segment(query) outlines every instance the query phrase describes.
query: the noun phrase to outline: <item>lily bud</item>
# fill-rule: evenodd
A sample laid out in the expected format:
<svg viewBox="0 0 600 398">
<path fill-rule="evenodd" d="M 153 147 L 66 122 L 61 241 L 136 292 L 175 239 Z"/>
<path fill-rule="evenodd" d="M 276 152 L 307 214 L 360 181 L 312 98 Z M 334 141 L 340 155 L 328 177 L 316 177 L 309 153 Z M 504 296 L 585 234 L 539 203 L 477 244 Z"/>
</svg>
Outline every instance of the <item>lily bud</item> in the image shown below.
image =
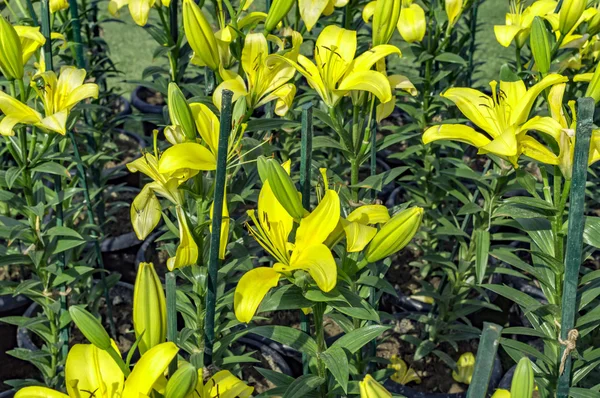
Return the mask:
<svg viewBox="0 0 600 398">
<path fill-rule="evenodd" d="M 198 379 L 198 372 L 192 364 L 188 363 L 180 364 L 177 370 L 170 378 L 167 384 L 165 394 L 165 398 L 177 398 L 186 397 L 194 392 Z"/>
<path fill-rule="evenodd" d="M 376 3 L 373 19 L 373 47 L 382 44 L 387 44 L 390 40 L 398 23 L 400 15 L 402 2 L 401 0 L 378 0 Z"/>
<path fill-rule="evenodd" d="M 491 398 L 511 398 L 511 395 L 510 391 L 503 389 L 497 389 L 494 393 Z"/>
<path fill-rule="evenodd" d="M 192 0 L 183 0 L 183 15 L 184 31 L 191 48 L 194 50 L 193 62 L 201 66 L 207 66 L 214 71 L 218 71 L 220 61 L 217 43 L 215 36 L 210 25 L 202 12 L 201 8 Z"/>
<path fill-rule="evenodd" d="M 452 376 L 455 381 L 466 384 L 470 384 L 471 382 L 475 367 L 475 356 L 470 352 L 466 352 L 460 356 L 457 362 L 458 372 L 454 371 L 452 372 Z"/>
<path fill-rule="evenodd" d="M 600 32 L 600 9 L 590 20 L 588 23 L 587 32 L 590 38 L 594 36 Z"/>
<path fill-rule="evenodd" d="M 402 7 L 397 27 L 403 39 L 409 43 L 418 42 L 422 40 L 426 32 L 426 20 L 423 8 L 417 4 L 409 4 L 408 6 Z"/>
<path fill-rule="evenodd" d="M 288 13 L 295 2 L 294 0 L 274 0 L 271 5 L 265 23 L 265 28 L 266 32 L 271 32 Z"/>
<path fill-rule="evenodd" d="M 539 17 L 535 17 L 532 26 L 530 40 L 530 46 L 538 71 L 543 75 L 548 73 L 550 69 L 551 59 L 551 47 L 549 35 L 543 20 Z"/>
<path fill-rule="evenodd" d="M 24 75 L 24 68 L 22 58 L 22 51 L 20 39 L 15 29 L 5 18 L 0 15 L 0 71 L 4 76 L 8 80 L 22 79 Z"/>
<path fill-rule="evenodd" d="M 530 397 L 533 395 L 534 387 L 534 373 L 532 368 L 531 361 L 527 357 L 523 357 L 518 363 L 514 373 L 511 385 L 511 392 L 518 392 L 519 396 L 526 397 Z"/>
<path fill-rule="evenodd" d="M 86 310 L 78 306 L 71 306 L 69 309 L 70 317 L 77 326 L 85 337 L 96 347 L 103 350 L 109 350 L 111 347 L 111 340 L 108 334 L 96 317 Z"/>
<path fill-rule="evenodd" d="M 134 288 L 133 307 L 133 321 L 135 334 L 137 339 L 141 339 L 138 344 L 140 352 L 142 355 L 151 348 L 166 341 L 167 320 L 166 319 L 166 301 L 164 291 L 160 280 L 156 272 L 152 263 L 146 263 L 142 262 L 139 265 Z"/>
<path fill-rule="evenodd" d="M 130 216 L 133 228 L 138 239 L 143 240 L 151 233 L 158 224 L 162 215 L 160 203 L 154 192 L 151 188 L 150 184 L 146 184 L 139 194 L 133 200 L 130 210 Z"/>
<path fill-rule="evenodd" d="M 585 96 L 593 98 L 596 104 L 600 101 L 600 62 L 596 67 L 595 71 L 586 91 Z"/>
<path fill-rule="evenodd" d="M 462 12 L 463 4 L 463 0 L 445 0 L 445 9 L 449 22 L 449 26 L 453 26 Z"/>
<path fill-rule="evenodd" d="M 189 142 L 190 141 L 196 142 L 196 127 L 194 118 L 190 107 L 184 95 L 176 83 L 170 82 L 168 88 L 168 108 L 170 117 L 173 124 L 180 127 Z"/>
<path fill-rule="evenodd" d="M 560 10 L 559 17 L 559 30 L 562 35 L 566 35 L 573 28 L 580 18 L 585 10 L 587 2 L 587 0 L 565 0 L 562 5 Z"/>
<path fill-rule="evenodd" d="M 412 207 L 397 214 L 384 224 L 371 241 L 366 250 L 365 257 L 369 263 L 373 263 L 385 258 L 397 252 L 405 247 L 412 239 L 418 230 L 423 216 L 423 209 L 419 207 Z"/>
<path fill-rule="evenodd" d="M 278 201 L 287 212 L 294 218 L 298 220 L 304 217 L 305 211 L 302 205 L 301 199 L 290 176 L 282 166 L 278 162 L 273 159 L 266 159 L 262 156 L 258 158 L 258 168 L 260 177 L 263 182 L 268 181 L 273 193 Z"/>
<path fill-rule="evenodd" d="M 371 375 L 367 374 L 363 380 L 364 381 L 359 382 L 360 398 L 383 398 L 392 397 L 392 394 L 386 390 L 383 386 L 374 379 Z"/>
</svg>

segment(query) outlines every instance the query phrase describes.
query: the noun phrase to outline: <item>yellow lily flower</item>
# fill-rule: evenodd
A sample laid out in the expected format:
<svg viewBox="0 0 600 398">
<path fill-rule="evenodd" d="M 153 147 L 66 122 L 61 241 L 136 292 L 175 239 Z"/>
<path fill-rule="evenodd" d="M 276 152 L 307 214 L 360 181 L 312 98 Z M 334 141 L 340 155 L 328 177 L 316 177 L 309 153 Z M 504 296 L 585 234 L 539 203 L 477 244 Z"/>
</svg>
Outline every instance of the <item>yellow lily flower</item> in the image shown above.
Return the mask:
<svg viewBox="0 0 600 398">
<path fill-rule="evenodd" d="M 422 40 L 426 32 L 427 23 L 424 11 L 422 7 L 411 0 L 402 0 L 403 3 L 397 27 L 400 34 L 405 41 L 409 43 L 418 42 Z"/>
<path fill-rule="evenodd" d="M 12 26 L 6 19 L 0 15 L 0 72 L 9 80 L 22 79 L 24 75 L 24 67 L 32 56 L 45 42 L 45 37 L 39 32 L 40 28 L 25 26 Z"/>
<path fill-rule="evenodd" d="M 453 26 L 462 12 L 463 4 L 463 0 L 445 0 L 445 9 L 450 25 Z"/>
<path fill-rule="evenodd" d="M 528 90 L 523 81 L 509 82 L 501 81 L 497 92 L 497 85 L 495 81 L 491 83 L 492 97 L 470 88 L 451 88 L 441 95 L 455 103 L 464 115 L 488 135 L 480 133 L 471 127 L 465 125 L 449 124 L 431 127 L 424 132 L 423 139 L 424 144 L 439 140 L 453 140 L 462 142 L 478 147 L 481 154 L 492 153 L 509 161 L 514 167 L 518 167 L 518 158 L 522 154 L 546 164 L 558 164 L 558 157 L 532 137 L 527 135 L 528 131 L 535 130 L 552 136 L 557 142 L 562 128 L 559 123 L 550 117 L 543 117 L 537 116 L 527 121 L 535 100 L 542 91 L 551 86 L 566 82 L 567 78 L 557 74 L 550 74 Z"/>
<path fill-rule="evenodd" d="M 387 391 L 383 386 L 374 379 L 371 375 L 367 374 L 362 381 L 359 382 L 360 398 L 391 398 L 392 394 Z"/>
<path fill-rule="evenodd" d="M 390 359 L 390 363 L 387 367 L 393 369 L 396 371 L 391 377 L 391 380 L 402 385 L 405 385 L 411 382 L 415 382 L 417 384 L 421 384 L 421 379 L 413 369 L 407 366 L 406 362 L 394 354 Z"/>
<path fill-rule="evenodd" d="M 511 395 L 510 391 L 503 389 L 497 389 L 494 393 L 491 398 L 511 398 Z"/>
<path fill-rule="evenodd" d="M 387 207 L 380 205 L 363 205 L 352 211 L 346 218 L 340 217 L 338 224 L 326 242 L 327 246 L 332 247 L 340 241 L 345 234 L 346 240 L 346 252 L 361 252 L 370 242 L 377 233 L 377 229 L 371 225 L 383 224 L 387 222 L 390 218 Z"/>
<path fill-rule="evenodd" d="M 504 47 L 509 47 L 514 39 L 517 47 L 521 48 L 524 44 L 529 35 L 533 21 L 536 16 L 544 17 L 554 12 L 557 2 L 553 0 L 537 0 L 525 9 L 521 0 L 511 0 L 510 7 L 510 12 L 506 14 L 505 25 L 498 25 L 494 26 L 494 30 L 497 41 Z"/>
<path fill-rule="evenodd" d="M 50 12 L 53 13 L 69 8 L 69 5 L 68 0 L 50 0 L 49 3 Z"/>
<path fill-rule="evenodd" d="M 67 119 L 71 109 L 81 101 L 88 98 L 98 98 L 98 85 L 90 83 L 82 84 L 86 73 L 84 69 L 77 69 L 73 67 L 62 67 L 59 79 L 53 71 L 36 74 L 31 83 L 44 104 L 45 116 L 14 98 L 0 91 L 0 110 L 6 115 L 0 122 L 0 135 L 14 135 L 13 128 L 18 124 L 34 125 L 48 131 L 53 131 L 65 136 Z"/>
<path fill-rule="evenodd" d="M 560 14 L 552 13 L 545 16 L 545 18 L 550 24 L 556 36 L 557 40 L 563 36 L 560 46 L 560 48 L 582 48 L 587 43 L 590 38 L 588 34 L 583 34 L 577 33 L 577 30 L 581 24 L 591 21 L 598 13 L 598 9 L 594 8 L 589 8 L 584 11 L 568 31 L 563 34 L 561 30 L 561 19 Z"/>
<path fill-rule="evenodd" d="M 166 341 L 167 324 L 166 305 L 166 299 L 162 284 L 155 270 L 153 263 L 140 262 L 134 287 L 133 306 L 133 322 L 136 339 L 140 339 L 138 346 L 139 350 L 142 355 L 152 348 Z"/>
<path fill-rule="evenodd" d="M 335 287 L 337 279 L 337 266 L 329 248 L 323 244 L 338 223 L 340 211 L 340 202 L 337 193 L 332 190 L 327 190 L 319 205 L 309 214 L 300 220 L 294 243 L 288 241 L 294 222 L 293 218 L 277 200 L 267 179 L 264 183 L 259 195 L 257 212 L 258 220 L 253 210 L 248 213 L 255 227 L 249 227 L 250 232 L 261 246 L 277 260 L 273 267 L 259 267 L 251 270 L 242 276 L 236 288 L 234 296 L 234 310 L 238 321 L 247 323 L 251 321 L 261 302 L 270 289 L 276 286 L 283 275 L 290 275 L 295 271 L 300 270 L 307 271 L 321 290 L 327 292 Z"/>
<path fill-rule="evenodd" d="M 127 5 L 131 16 L 135 23 L 140 26 L 145 26 L 148 21 L 151 8 L 156 7 L 158 8 L 162 6 L 169 7 L 170 3 L 170 0 L 161 0 L 159 3 L 155 0 L 110 0 L 108 8 L 109 13 L 114 17 L 118 17 L 119 10 L 123 7 Z M 57 1 L 65 1 L 63 0 L 54 0 Z"/>
<path fill-rule="evenodd" d="M 294 77 L 295 71 L 294 67 L 285 63 L 275 61 L 273 57 L 269 55 L 267 39 L 263 33 L 251 33 L 246 35 L 245 42 L 241 57 L 241 66 L 245 74 L 247 83 L 239 75 L 235 75 L 230 79 L 223 81 L 216 89 L 213 95 L 213 102 L 217 108 L 221 109 L 222 94 L 223 90 L 229 90 L 233 92 L 233 102 L 241 97 L 245 97 L 248 108 L 254 109 L 276 99 L 275 113 L 280 116 L 284 116 L 292 104 L 296 91 L 295 85 L 288 82 Z M 293 53 L 298 50 L 302 42 L 302 36 L 298 33 L 293 31 Z M 290 57 L 284 53 L 283 57 Z"/>
<path fill-rule="evenodd" d="M 335 6 L 338 8 L 346 6 L 349 0 L 298 0 L 298 8 L 299 8 L 301 17 L 305 24 L 308 31 L 310 32 L 322 14 L 326 16 L 333 14 Z"/>
<path fill-rule="evenodd" d="M 475 357 L 472 352 L 467 352 L 462 354 L 459 358 L 457 362 L 458 372 L 454 371 L 452 373 L 452 378 L 456 381 L 460 383 L 466 384 L 470 384 L 471 382 L 475 367 Z"/>
<path fill-rule="evenodd" d="M 566 84 L 560 84 L 552 87 L 548 96 L 548 101 L 552 118 L 560 124 L 561 128 L 557 141 L 560 151 L 558 157 L 558 164 L 564 177 L 570 180 L 572 176 L 572 172 L 576 135 L 575 135 L 576 121 L 574 118 L 569 126 L 563 110 L 563 100 Z M 590 145 L 588 161 L 589 166 L 600 160 L 600 130 L 593 130 Z M 576 115 L 575 108 L 575 101 L 570 101 L 568 105 L 571 110 L 573 115 Z"/>
<path fill-rule="evenodd" d="M 76 344 L 69 350 L 65 367 L 65 380 L 67 395 L 46 387 L 31 386 L 23 388 L 16 393 L 15 398 L 75 398 L 86 397 L 92 394 L 97 398 L 136 398 L 149 396 L 153 389 L 154 384 L 162 377 L 169 364 L 177 354 L 178 348 L 174 343 L 168 342 L 156 346 L 145 353 L 137 363 L 127 378 L 108 353 L 90 344 Z"/>
<path fill-rule="evenodd" d="M 307 79 L 308 83 L 319 94 L 326 105 L 331 108 L 335 106 L 343 96 L 352 91 L 366 91 L 372 93 L 382 102 L 387 102 L 393 99 L 390 84 L 386 76 L 382 73 L 371 69 L 377 62 L 392 54 L 401 54 L 400 50 L 392 45 L 378 45 L 355 58 L 357 43 L 356 32 L 343 29 L 334 25 L 329 25 L 323 30 L 316 41 L 315 54 L 316 65 L 304 56 L 299 54 L 296 61 L 279 55 L 272 55 L 279 60 L 292 66 Z"/>
<path fill-rule="evenodd" d="M 131 172 L 141 172 L 154 180 L 147 184 L 133 201 L 131 209 L 131 218 L 137 237 L 141 240 L 145 239 L 157 225 L 161 215 L 160 203 L 155 195 L 157 194 L 167 199 L 176 205 L 176 212 L 180 234 L 180 242 L 176 252 L 176 256 L 168 259 L 167 267 L 171 270 L 193 264 L 197 261 L 198 253 L 198 247 L 190 231 L 185 214 L 182 207 L 183 196 L 178 189 L 179 185 L 198 173 L 198 170 L 182 167 L 174 167 L 168 163 L 166 172 L 160 170 L 159 161 L 154 155 L 148 153 L 126 165 Z M 211 156 L 207 148 L 201 147 Z"/>
<path fill-rule="evenodd" d="M 246 398 L 251 397 L 254 390 L 254 387 L 249 386 L 230 372 L 226 370 L 222 370 L 218 372 L 205 383 L 203 381 L 203 370 L 199 368 L 198 373 L 197 384 L 195 390 L 185 398 L 213 398 L 217 397 L 222 398 Z"/>
</svg>

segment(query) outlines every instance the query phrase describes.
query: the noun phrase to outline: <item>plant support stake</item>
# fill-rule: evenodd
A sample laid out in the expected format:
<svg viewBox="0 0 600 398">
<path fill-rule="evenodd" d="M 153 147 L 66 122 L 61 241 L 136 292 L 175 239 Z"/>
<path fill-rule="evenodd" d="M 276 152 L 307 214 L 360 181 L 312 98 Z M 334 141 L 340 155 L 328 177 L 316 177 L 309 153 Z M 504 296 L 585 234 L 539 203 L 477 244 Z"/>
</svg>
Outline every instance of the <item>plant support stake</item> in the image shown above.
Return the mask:
<svg viewBox="0 0 600 398">
<path fill-rule="evenodd" d="M 232 100 L 233 92 L 228 90 L 224 90 L 222 96 L 222 107 L 220 121 L 220 126 L 215 183 L 213 207 L 212 228 L 208 267 L 208 284 L 206 304 L 205 341 L 205 365 L 208 366 L 212 364 L 213 349 L 215 338 L 215 319 L 218 270 L 221 227 L 222 223 L 222 215 L 224 202 L 229 134 L 230 136 L 232 117 Z"/>
<path fill-rule="evenodd" d="M 166 292 L 167 320 L 167 340 L 171 342 L 176 342 L 177 338 L 177 320 L 176 297 L 176 275 L 173 271 L 167 273 L 165 278 Z M 169 367 L 169 376 L 173 375 L 177 369 L 177 358 L 174 358 Z"/>
<path fill-rule="evenodd" d="M 85 68 L 86 64 L 83 52 L 83 48 L 81 36 L 81 28 L 79 16 L 77 0 L 69 0 L 69 6 L 71 18 L 71 26 L 73 34 L 73 39 L 75 50 L 74 57 L 76 61 L 77 67 L 82 69 Z"/>
<path fill-rule="evenodd" d="M 565 261 L 565 269 L 562 302 L 562 311 L 560 336 L 563 342 L 568 341 L 570 332 L 574 327 L 577 309 L 577 288 L 579 280 L 579 271 L 582 260 L 582 253 L 584 224 L 585 188 L 587 179 L 588 159 L 589 149 L 593 123 L 594 109 L 595 104 L 592 98 L 587 97 L 578 99 L 577 104 L 577 114 L 576 141 L 575 145 L 571 188 L 570 195 L 570 206 L 568 222 L 567 243 Z M 565 353 L 566 345 L 561 343 L 561 351 L 559 357 L 560 367 L 564 366 L 564 370 L 559 377 L 557 398 L 568 398 L 571 376 L 571 359 L 570 352 Z"/>
<path fill-rule="evenodd" d="M 313 115 L 312 103 L 310 102 L 303 106 L 302 113 L 301 148 L 300 185 L 301 183 L 302 203 L 303 206 L 308 212 L 310 209 L 311 175 L 312 153 L 313 125 L 312 119 Z M 308 316 L 302 311 L 300 311 L 301 329 L 305 333 L 310 334 Z M 302 353 L 303 374 L 309 374 L 309 357 L 304 353 Z"/>
<path fill-rule="evenodd" d="M 493 370 L 500 338 L 503 327 L 493 323 L 484 322 L 481 338 L 477 353 L 476 364 L 471 383 L 467 392 L 467 398 L 478 398 L 487 396 L 488 386 Z"/>
</svg>

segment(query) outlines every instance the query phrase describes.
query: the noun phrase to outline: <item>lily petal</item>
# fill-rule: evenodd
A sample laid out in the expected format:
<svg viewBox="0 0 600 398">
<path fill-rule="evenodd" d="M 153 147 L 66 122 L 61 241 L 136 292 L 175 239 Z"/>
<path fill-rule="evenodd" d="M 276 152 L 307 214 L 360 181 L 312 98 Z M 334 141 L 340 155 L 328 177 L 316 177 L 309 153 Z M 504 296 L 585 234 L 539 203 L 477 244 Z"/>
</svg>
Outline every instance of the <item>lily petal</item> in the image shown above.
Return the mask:
<svg viewBox="0 0 600 398">
<path fill-rule="evenodd" d="M 443 140 L 450 140 L 463 142 L 478 148 L 485 146 L 491 142 L 486 136 L 476 131 L 472 128 L 468 126 L 455 124 L 443 124 L 445 125 L 433 126 L 426 130 L 422 138 L 424 145 L 434 141 Z"/>
<path fill-rule="evenodd" d="M 158 163 L 158 171 L 162 174 L 167 174 L 175 172 L 182 169 L 203 170 L 216 170 L 216 158 L 208 149 L 200 144 L 187 142 L 186 143 L 178 144 L 168 148 L 162 155 Z"/>
<path fill-rule="evenodd" d="M 176 210 L 180 234 L 180 242 L 176 252 L 176 256 L 172 257 L 167 260 L 167 266 L 170 271 L 196 263 L 198 258 L 198 247 L 193 237 L 189 228 L 185 214 L 181 206 L 177 206 Z"/>
<path fill-rule="evenodd" d="M 335 286 L 337 282 L 337 266 L 331 252 L 328 247 L 323 244 L 318 244 L 307 247 L 304 251 L 295 250 L 292 255 L 289 266 L 278 262 L 274 265 L 274 269 L 281 272 L 290 272 L 296 270 L 303 270 L 309 273 L 319 288 L 325 292 L 331 291 Z"/>
<path fill-rule="evenodd" d="M 158 224 L 162 216 L 160 202 L 152 190 L 150 184 L 146 184 L 140 192 L 134 199 L 131 205 L 130 214 L 132 225 L 138 239 L 143 240 L 151 233 Z"/>
<path fill-rule="evenodd" d="M 333 190 L 327 190 L 323 198 L 315 210 L 301 220 L 300 224 L 296 232 L 296 238 L 295 243 L 297 251 L 302 251 L 310 246 L 323 243 L 335 228 L 340 218 L 340 202 L 338 194 Z"/>
<path fill-rule="evenodd" d="M 123 388 L 124 376 L 119 367 L 107 352 L 98 348 L 91 344 L 76 344 L 69 351 L 66 362 L 65 369 L 65 382 L 69 396 L 74 397 L 80 396 L 85 391 L 97 391 L 98 396 L 110 397 L 119 395 Z M 117 348 L 113 340 L 113 348 Z"/>
<path fill-rule="evenodd" d="M 15 398 L 69 398 L 69 396 L 60 392 L 51 389 L 46 387 L 31 386 L 29 387 L 25 387 L 21 389 L 15 394 Z"/>
<path fill-rule="evenodd" d="M 515 38 L 523 29 L 520 25 L 495 25 L 494 28 L 494 32 L 497 40 L 501 45 L 505 47 L 509 47 Z"/>
<path fill-rule="evenodd" d="M 164 373 L 171 362 L 176 356 L 179 350 L 174 342 L 167 342 L 158 345 L 152 348 L 144 354 L 134 367 L 126 381 L 122 397 L 125 398 L 136 398 L 149 396 L 155 383 Z"/>
<path fill-rule="evenodd" d="M 249 323 L 252 319 L 263 299 L 270 289 L 276 286 L 280 278 L 280 274 L 272 268 L 268 267 L 257 267 L 245 273 L 237 284 L 234 296 L 234 310 L 236 317 L 240 322 Z"/>
<path fill-rule="evenodd" d="M 364 225 L 373 224 L 378 224 L 387 222 L 390 218 L 388 210 L 386 206 L 380 205 L 364 205 L 359 207 L 350 213 L 346 219 L 351 222 L 357 222 Z"/>
<path fill-rule="evenodd" d="M 563 128 L 560 123 L 551 117 L 544 117 L 536 116 L 528 121 L 523 125 L 521 127 L 521 133 L 531 130 L 539 131 L 549 135 L 555 139 L 558 144 Z"/>
<path fill-rule="evenodd" d="M 344 231 L 346 235 L 347 248 L 347 252 L 359 252 L 363 250 L 370 242 L 377 233 L 377 229 L 373 227 L 368 226 L 358 222 L 346 222 L 342 221 L 342 225 L 344 225 Z"/>
<path fill-rule="evenodd" d="M 533 138 L 528 136 L 524 136 L 519 142 L 520 147 L 522 154 L 538 161 L 545 164 L 556 165 L 560 163 L 559 159 L 556 155 L 543 145 Z"/>
<path fill-rule="evenodd" d="M 490 108 L 494 103 L 490 97 L 477 90 L 469 88 L 450 88 L 440 96 L 448 99 L 454 103 L 464 115 L 476 125 L 493 137 L 500 135 L 502 131 L 495 118 L 490 115 Z"/>
<path fill-rule="evenodd" d="M 298 6 L 302 19 L 304 22 L 308 31 L 310 32 L 327 6 L 329 1 L 330 0 L 298 0 Z"/>
<path fill-rule="evenodd" d="M 524 97 L 520 100 L 512 110 L 509 123 L 518 125 L 522 124 L 526 121 L 535 100 L 539 95 L 543 91 L 547 88 L 554 85 L 568 82 L 568 78 L 557 74 L 549 74 L 528 90 Z"/>
<path fill-rule="evenodd" d="M 510 127 L 505 130 L 500 136 L 494 138 L 491 142 L 484 146 L 480 148 L 480 153 L 485 153 L 489 152 L 495 154 L 508 157 L 515 156 L 518 154 L 518 145 L 517 141 L 516 134 L 514 127 Z"/>
<path fill-rule="evenodd" d="M 366 71 L 353 71 L 344 78 L 340 83 L 338 87 L 339 91 L 349 91 L 356 90 L 369 92 L 376 96 L 383 104 L 392 100 L 392 94 L 389 81 L 385 75 L 377 71 L 371 70 Z"/>
</svg>

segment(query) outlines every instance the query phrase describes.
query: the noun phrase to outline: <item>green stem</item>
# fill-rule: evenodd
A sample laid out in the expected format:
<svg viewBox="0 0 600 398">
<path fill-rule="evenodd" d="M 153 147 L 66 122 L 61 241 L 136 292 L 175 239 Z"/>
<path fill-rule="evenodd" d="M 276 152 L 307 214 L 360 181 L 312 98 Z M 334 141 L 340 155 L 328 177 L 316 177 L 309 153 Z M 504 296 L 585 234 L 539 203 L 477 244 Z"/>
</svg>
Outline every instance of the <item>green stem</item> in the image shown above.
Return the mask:
<svg viewBox="0 0 600 398">
<path fill-rule="evenodd" d="M 176 342 L 177 338 L 177 320 L 176 297 L 176 276 L 174 272 L 168 272 L 165 277 L 166 293 L 167 317 L 167 341 Z M 177 360 L 175 357 L 169 366 L 169 376 L 171 376 L 177 371 Z"/>
<path fill-rule="evenodd" d="M 517 45 L 515 45 L 515 58 L 517 69 L 517 73 L 523 72 L 522 71 L 521 52 L 521 48 Z"/>
<path fill-rule="evenodd" d="M 325 352 L 327 348 L 326 346 L 324 330 L 324 325 L 323 321 L 325 308 L 326 307 L 325 303 L 317 303 L 313 308 L 315 334 L 317 346 L 317 368 L 318 376 L 326 380 L 326 369 L 325 364 L 321 357 L 321 353 Z M 321 386 L 320 394 L 322 398 L 325 398 L 327 395 L 326 387 L 326 383 L 323 383 Z"/>
</svg>

